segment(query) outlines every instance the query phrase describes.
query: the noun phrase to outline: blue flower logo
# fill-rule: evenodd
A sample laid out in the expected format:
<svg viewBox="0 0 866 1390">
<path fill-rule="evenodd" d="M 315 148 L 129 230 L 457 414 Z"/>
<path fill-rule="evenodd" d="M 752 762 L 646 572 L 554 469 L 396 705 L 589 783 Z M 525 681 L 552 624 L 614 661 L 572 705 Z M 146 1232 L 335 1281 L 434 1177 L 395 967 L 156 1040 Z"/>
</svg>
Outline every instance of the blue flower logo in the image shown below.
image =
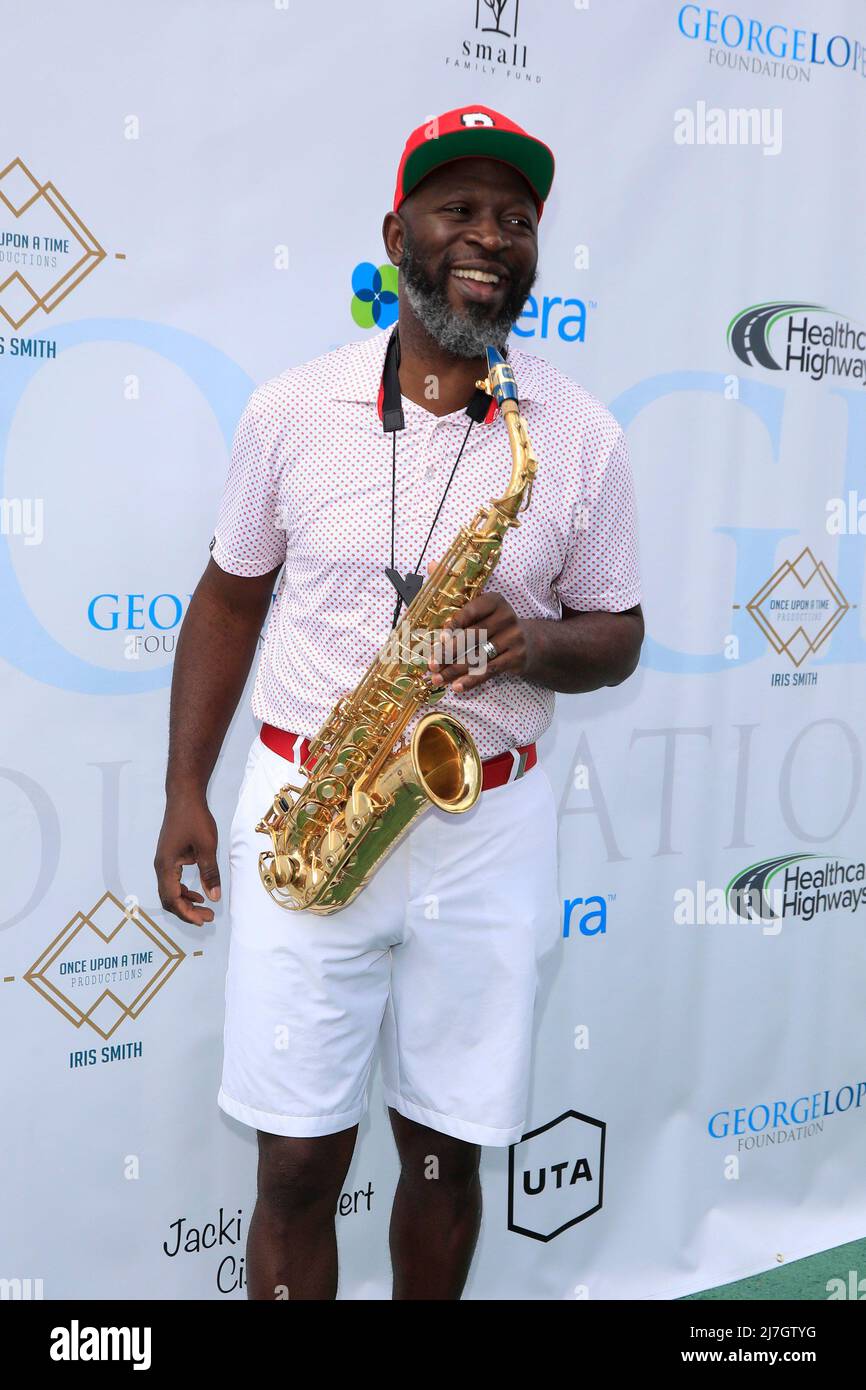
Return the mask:
<svg viewBox="0 0 866 1390">
<path fill-rule="evenodd" d="M 377 267 L 367 261 L 356 266 L 352 276 L 353 297 L 351 303 L 351 313 L 356 324 L 363 328 L 387 328 L 395 322 L 398 316 L 398 297 L 397 293 L 398 277 L 397 269 L 390 263 Z"/>
</svg>

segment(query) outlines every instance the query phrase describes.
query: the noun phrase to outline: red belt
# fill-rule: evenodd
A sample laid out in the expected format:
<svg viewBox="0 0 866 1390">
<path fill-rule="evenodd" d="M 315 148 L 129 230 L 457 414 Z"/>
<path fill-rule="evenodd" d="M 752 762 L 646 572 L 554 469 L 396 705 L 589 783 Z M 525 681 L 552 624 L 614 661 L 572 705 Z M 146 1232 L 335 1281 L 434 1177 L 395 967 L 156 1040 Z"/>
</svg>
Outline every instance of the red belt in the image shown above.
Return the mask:
<svg viewBox="0 0 866 1390">
<path fill-rule="evenodd" d="M 534 742 L 482 760 L 482 790 L 488 790 L 518 779 L 537 763 L 537 748 Z M 290 761 L 294 760 L 296 748 L 300 736 L 299 760 L 303 765 L 311 745 L 309 739 L 277 728 L 268 724 L 263 724 L 260 733 L 261 740 L 268 748 Z"/>
</svg>

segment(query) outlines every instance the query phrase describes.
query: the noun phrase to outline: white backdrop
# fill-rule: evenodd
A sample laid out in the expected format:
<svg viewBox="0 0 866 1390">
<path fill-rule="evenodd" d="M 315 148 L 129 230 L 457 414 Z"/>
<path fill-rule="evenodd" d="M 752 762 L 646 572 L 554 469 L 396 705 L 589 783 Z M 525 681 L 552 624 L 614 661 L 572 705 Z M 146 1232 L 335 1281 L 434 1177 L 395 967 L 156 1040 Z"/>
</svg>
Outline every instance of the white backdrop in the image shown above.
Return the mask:
<svg viewBox="0 0 866 1390">
<path fill-rule="evenodd" d="M 561 797 L 562 961 L 539 1019 L 529 1137 L 510 1151 L 484 1151 L 484 1226 L 467 1298 L 672 1298 L 861 1236 L 866 1228 L 863 848 L 864 538 L 858 527 L 866 444 L 860 324 L 866 322 L 863 14 L 856 0 L 827 0 L 813 30 L 790 0 L 753 0 L 734 11 L 634 0 L 416 4 L 234 0 L 118 8 L 101 0 L 80 8 L 52 3 L 6 15 L 0 196 L 0 328 L 4 740 L 0 797 L 4 860 L 0 963 L 3 1068 L 2 1279 L 41 1279 L 45 1297 L 243 1298 L 243 1248 L 254 1197 L 255 1135 L 217 1110 L 228 917 L 196 932 L 160 911 L 151 864 L 161 816 L 169 681 L 178 620 L 205 564 L 233 430 L 248 393 L 263 379 L 368 331 L 352 314 L 352 275 L 385 262 L 380 230 L 407 131 L 436 112 L 472 101 L 502 109 L 553 146 L 559 168 L 541 226 L 537 317 L 523 320 L 521 347 L 545 356 L 608 403 L 628 431 L 638 492 L 648 637 L 640 670 L 624 687 L 559 700 L 541 755 Z M 397 1168 L 377 1075 L 339 1215 L 342 1298 L 388 1298 L 387 1219 Z M 210 787 L 224 843 L 253 723 L 245 697 Z M 774 918 L 736 919 L 736 880 L 783 890 Z M 824 374 L 787 357 L 803 343 L 837 357 Z M 586 306 L 583 337 L 559 333 L 568 299 Z M 778 314 L 727 330 L 748 306 L 779 302 Z M 729 112 L 756 110 L 752 127 Z"/>
</svg>

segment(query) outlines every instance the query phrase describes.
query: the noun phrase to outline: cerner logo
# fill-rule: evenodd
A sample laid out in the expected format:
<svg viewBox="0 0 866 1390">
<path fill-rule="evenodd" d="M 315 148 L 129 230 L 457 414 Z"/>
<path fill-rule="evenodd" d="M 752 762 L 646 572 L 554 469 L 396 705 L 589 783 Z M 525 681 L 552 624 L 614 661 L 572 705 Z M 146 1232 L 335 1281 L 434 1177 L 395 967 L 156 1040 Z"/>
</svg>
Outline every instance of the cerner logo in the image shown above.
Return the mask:
<svg viewBox="0 0 866 1390">
<path fill-rule="evenodd" d="M 151 1365 L 151 1327 L 110 1327 L 80 1326 L 78 1320 L 73 1319 L 69 1327 L 54 1327 L 51 1333 L 50 1358 L 55 1361 L 131 1361 L 135 1370 L 148 1370 Z"/>
</svg>

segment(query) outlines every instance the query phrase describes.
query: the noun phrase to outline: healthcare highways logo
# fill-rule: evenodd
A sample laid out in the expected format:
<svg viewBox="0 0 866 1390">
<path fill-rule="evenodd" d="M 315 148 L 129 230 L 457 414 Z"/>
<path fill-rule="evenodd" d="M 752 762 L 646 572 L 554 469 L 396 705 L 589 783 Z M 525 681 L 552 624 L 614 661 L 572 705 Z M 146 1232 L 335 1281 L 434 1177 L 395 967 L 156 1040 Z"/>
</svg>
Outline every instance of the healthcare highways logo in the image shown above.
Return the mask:
<svg viewBox="0 0 866 1390">
<path fill-rule="evenodd" d="M 727 346 L 745 366 L 805 375 L 815 382 L 831 376 L 860 385 L 866 385 L 866 329 L 839 312 L 818 304 L 796 301 L 773 301 L 750 306 L 734 316 L 727 328 Z"/>
<path fill-rule="evenodd" d="M 854 913 L 866 904 L 866 862 L 805 853 L 778 856 L 755 863 L 737 873 L 724 890 L 728 906 L 737 917 L 754 923 L 796 918 L 809 923 L 817 914 L 832 911 Z"/>
</svg>

